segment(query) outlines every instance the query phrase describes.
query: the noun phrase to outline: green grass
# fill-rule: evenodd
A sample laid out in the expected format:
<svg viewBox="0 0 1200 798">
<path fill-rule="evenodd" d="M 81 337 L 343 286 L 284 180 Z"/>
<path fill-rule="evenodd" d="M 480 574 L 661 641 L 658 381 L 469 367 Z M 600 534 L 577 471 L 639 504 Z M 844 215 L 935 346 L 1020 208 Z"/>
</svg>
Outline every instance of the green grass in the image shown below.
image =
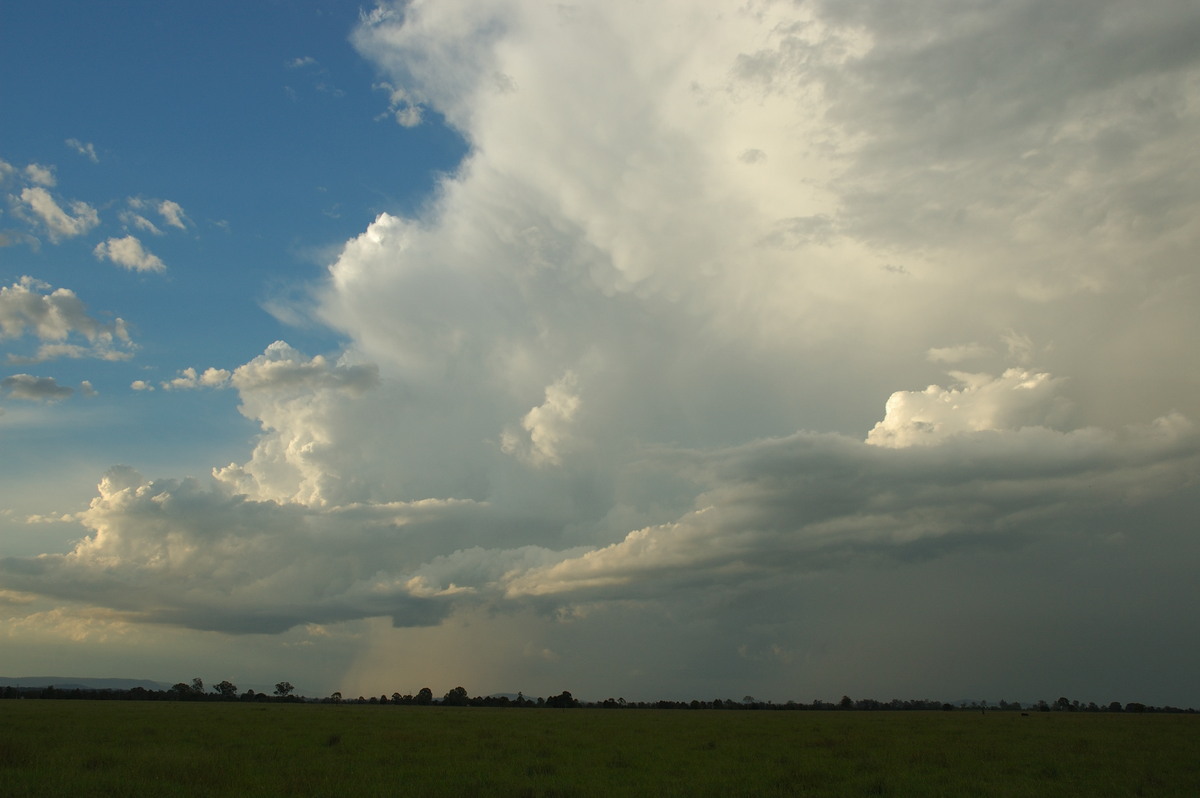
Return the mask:
<svg viewBox="0 0 1200 798">
<path fill-rule="evenodd" d="M 46 701 L 0 701 L 0 796 L 464 796 L 824 796 L 1200 796 L 1200 717 L 1186 715 L 946 713 L 475 709 L 279 704 Z"/>
</svg>

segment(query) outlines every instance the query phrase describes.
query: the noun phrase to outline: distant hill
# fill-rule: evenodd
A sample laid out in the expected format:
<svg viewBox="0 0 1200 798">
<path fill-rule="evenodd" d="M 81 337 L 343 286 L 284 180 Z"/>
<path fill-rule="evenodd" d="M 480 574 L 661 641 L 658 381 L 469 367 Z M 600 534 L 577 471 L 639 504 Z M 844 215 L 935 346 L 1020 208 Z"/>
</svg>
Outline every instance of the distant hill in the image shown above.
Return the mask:
<svg viewBox="0 0 1200 798">
<path fill-rule="evenodd" d="M 26 677 L 0 677 L 0 688 L 11 686 L 31 688 L 52 686 L 57 689 L 128 690 L 139 687 L 149 690 L 168 690 L 172 685 L 155 681 L 138 679 L 73 677 L 51 676 L 28 676 Z"/>
</svg>

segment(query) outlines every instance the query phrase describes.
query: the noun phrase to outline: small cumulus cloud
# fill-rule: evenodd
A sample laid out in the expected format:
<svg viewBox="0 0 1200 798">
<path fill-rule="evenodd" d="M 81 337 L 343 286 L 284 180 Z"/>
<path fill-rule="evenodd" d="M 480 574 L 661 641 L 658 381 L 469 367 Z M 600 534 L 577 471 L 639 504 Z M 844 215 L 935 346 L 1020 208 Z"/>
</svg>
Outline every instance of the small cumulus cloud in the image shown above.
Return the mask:
<svg viewBox="0 0 1200 798">
<path fill-rule="evenodd" d="M 169 200 L 160 200 L 157 205 L 157 210 L 166 224 L 181 230 L 187 229 L 187 217 L 182 207 L 179 203 Z"/>
<path fill-rule="evenodd" d="M 89 315 L 84 304 L 72 290 L 53 287 L 26 275 L 10 286 L 0 287 L 0 339 L 17 339 L 29 334 L 42 342 L 36 354 L 31 356 L 8 355 L 9 363 L 32 363 L 64 357 L 71 358 L 91 357 L 103 360 L 127 360 L 134 346 L 123 320 L 119 318 L 111 323 L 104 323 Z M 87 345 L 72 343 L 69 338 L 79 336 L 86 340 Z"/>
<path fill-rule="evenodd" d="M 181 204 L 171 200 L 156 200 L 139 197 L 132 197 L 127 200 L 128 208 L 120 214 L 121 221 L 128 226 L 148 232 L 154 235 L 163 235 L 164 231 L 153 221 L 147 217 L 147 213 L 157 213 L 162 224 L 181 230 L 186 230 L 190 222 Z"/>
<path fill-rule="evenodd" d="M 95 208 L 85 202 L 73 200 L 69 205 L 70 211 L 64 210 L 45 188 L 33 186 L 21 190 L 20 199 L 46 228 L 52 241 L 56 242 L 66 238 L 76 237 L 87 233 L 99 224 L 99 216 Z"/>
<path fill-rule="evenodd" d="M 210 388 L 217 389 L 227 387 L 233 374 L 226 369 L 209 368 L 199 374 L 195 368 L 190 367 L 180 371 L 179 376 L 169 381 L 162 382 L 161 386 L 166 390 L 193 390 L 201 388 Z M 134 390 L 145 390 L 145 383 L 138 380 L 135 385 L 139 383 L 143 386 Z"/>
<path fill-rule="evenodd" d="M 93 250 L 95 256 L 101 260 L 106 259 L 131 271 L 144 272 L 165 272 L 166 266 L 160 258 L 143 248 L 141 241 L 132 235 L 128 235 L 121 238 L 110 238 L 106 241 L 99 244 Z"/>
<path fill-rule="evenodd" d="M 56 183 L 53 167 L 49 167 L 34 163 L 31 163 L 25 167 L 25 173 L 30 182 L 47 187 L 54 187 Z"/>
</svg>

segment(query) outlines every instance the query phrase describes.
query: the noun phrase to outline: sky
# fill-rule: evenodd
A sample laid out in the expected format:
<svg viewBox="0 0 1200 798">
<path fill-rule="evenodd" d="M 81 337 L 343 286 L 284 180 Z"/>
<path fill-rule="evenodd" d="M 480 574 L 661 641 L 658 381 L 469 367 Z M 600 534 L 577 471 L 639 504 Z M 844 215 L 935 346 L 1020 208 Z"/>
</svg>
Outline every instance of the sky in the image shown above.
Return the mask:
<svg viewBox="0 0 1200 798">
<path fill-rule="evenodd" d="M 1200 706 L 1200 356 L 1200 164 L 1200 7 L 1189 0 L 964 0 L 542 3 L 529 0 L 187 2 L 0 3 L 0 673 L 295 684 L 304 695 L 470 692 L 636 699 L 1072 699 Z"/>
</svg>

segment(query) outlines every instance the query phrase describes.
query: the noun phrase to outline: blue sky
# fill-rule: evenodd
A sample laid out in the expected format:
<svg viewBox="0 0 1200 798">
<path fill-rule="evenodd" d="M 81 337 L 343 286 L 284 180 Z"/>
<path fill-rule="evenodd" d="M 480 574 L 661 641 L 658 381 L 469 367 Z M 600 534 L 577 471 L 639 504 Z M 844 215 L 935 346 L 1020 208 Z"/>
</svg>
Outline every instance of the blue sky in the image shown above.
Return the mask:
<svg viewBox="0 0 1200 798">
<path fill-rule="evenodd" d="M 519 0 L 413 2 L 370 6 L 342 2 L 7 4 L 0 13 L 0 348 L 0 673 L 130 677 L 269 685 L 286 678 L 308 695 L 467 690 L 632 698 L 960 698 L 1197 704 L 1195 634 L 1200 372 L 1196 361 L 1200 179 L 1191 154 L 1200 128 L 1200 12 L 1182 0 L 990 4 L 809 2 L 544 4 Z"/>
<path fill-rule="evenodd" d="M 75 484 L 53 486 L 51 494 L 65 491 L 63 509 L 93 492 L 93 472 L 114 460 L 203 475 L 219 455 L 232 459 L 255 427 L 236 416 L 233 396 L 139 396 L 128 387 L 138 378 L 156 386 L 189 366 L 235 368 L 281 337 L 318 352 L 337 348 L 341 337 L 315 325 L 287 326 L 263 309 L 300 302 L 342 243 L 382 211 L 410 213 L 430 194 L 438 173 L 453 168 L 465 150 L 460 137 L 435 122 L 403 129 L 388 116 L 388 98 L 371 66 L 356 54 L 347 37 L 361 14 L 356 3 L 171 4 L 130 3 L 113 6 L 68 2 L 6 5 L 2 72 L 4 77 L 3 159 L 19 171 L 32 164 L 47 167 L 55 183 L 47 189 L 58 204 L 87 203 L 98 221 L 81 235 L 54 237 L 42 223 L 5 215 L 6 231 L 31 238 L 0 250 L 6 286 L 28 275 L 54 288 L 69 287 L 99 320 L 125 319 L 137 350 L 127 362 L 57 359 L 36 373 L 71 388 L 88 379 L 99 395 L 87 399 L 77 394 L 55 407 L 54 420 L 27 432 L 18 424 L 5 425 L 9 441 L 29 437 L 30 457 L 6 458 L 6 475 L 27 488 L 75 468 Z M 96 258 L 97 243 L 131 234 L 165 265 L 162 271 L 134 271 Z M 165 200 L 177 204 L 183 214 L 174 226 L 156 208 Z M 8 341 L 8 352 L 32 353 L 38 346 L 29 338 Z M 154 233 L 129 225 L 132 212 L 157 225 Z M 33 184 L 14 178 L 6 190 L 17 193 Z M 66 418 L 77 422 L 56 433 Z"/>
</svg>

